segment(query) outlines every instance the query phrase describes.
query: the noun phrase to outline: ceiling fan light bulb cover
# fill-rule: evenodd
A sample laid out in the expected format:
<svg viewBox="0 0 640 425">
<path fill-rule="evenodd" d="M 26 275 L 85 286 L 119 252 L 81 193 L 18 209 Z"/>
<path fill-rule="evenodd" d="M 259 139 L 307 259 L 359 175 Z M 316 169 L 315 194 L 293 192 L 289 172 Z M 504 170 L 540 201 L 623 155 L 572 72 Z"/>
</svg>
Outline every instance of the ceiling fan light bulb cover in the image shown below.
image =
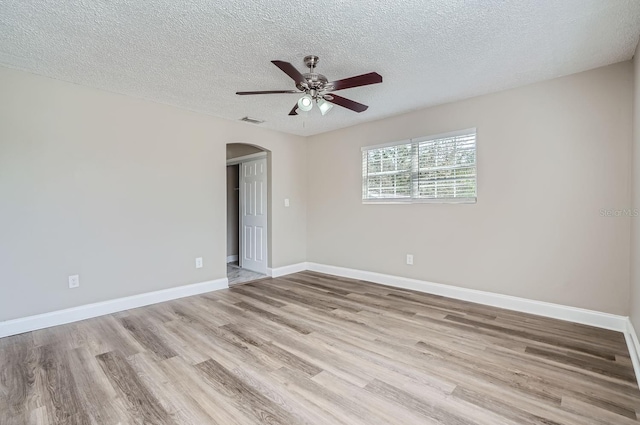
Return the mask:
<svg viewBox="0 0 640 425">
<path fill-rule="evenodd" d="M 327 114 L 333 107 L 333 105 L 323 99 L 318 99 L 317 103 L 320 110 L 323 116 Z"/>
<path fill-rule="evenodd" d="M 299 99 L 298 104 L 299 109 L 306 112 L 311 110 L 313 106 L 312 98 L 310 95 L 306 94 Z"/>
</svg>

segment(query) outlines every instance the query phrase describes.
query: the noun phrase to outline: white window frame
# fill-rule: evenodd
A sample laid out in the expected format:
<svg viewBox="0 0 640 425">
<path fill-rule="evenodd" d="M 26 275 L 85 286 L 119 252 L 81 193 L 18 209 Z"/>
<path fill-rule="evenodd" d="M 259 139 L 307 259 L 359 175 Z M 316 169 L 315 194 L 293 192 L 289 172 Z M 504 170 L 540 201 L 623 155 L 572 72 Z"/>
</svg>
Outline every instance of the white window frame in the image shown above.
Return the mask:
<svg viewBox="0 0 640 425">
<path fill-rule="evenodd" d="M 361 148 L 362 156 L 362 204 L 400 204 L 423 203 L 439 203 L 468 204 L 477 202 L 478 184 L 477 132 L 476 127 L 462 130 L 410 139 L 363 147 Z M 417 167 L 417 161 L 413 160 L 414 164 L 411 171 L 411 196 L 406 198 L 366 198 L 367 193 L 367 180 L 368 174 L 365 168 L 365 156 L 369 150 L 384 148 L 408 144 L 412 144 L 412 150 L 421 142 L 432 140 L 448 138 L 458 136 L 473 134 L 475 134 L 475 181 L 475 185 L 476 193 L 474 197 L 456 198 L 424 198 L 414 197 L 417 187 L 414 183 L 415 177 L 418 172 Z"/>
</svg>

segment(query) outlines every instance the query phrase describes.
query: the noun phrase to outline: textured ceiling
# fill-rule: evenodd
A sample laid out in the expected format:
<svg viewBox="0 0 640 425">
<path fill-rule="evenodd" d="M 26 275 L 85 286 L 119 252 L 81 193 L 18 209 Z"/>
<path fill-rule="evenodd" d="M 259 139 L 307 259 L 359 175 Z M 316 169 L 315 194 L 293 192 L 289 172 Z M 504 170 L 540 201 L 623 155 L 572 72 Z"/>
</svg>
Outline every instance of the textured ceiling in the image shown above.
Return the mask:
<svg viewBox="0 0 640 425">
<path fill-rule="evenodd" d="M 0 63 L 51 77 L 170 104 L 234 120 L 247 115 L 267 121 L 260 126 L 301 135 L 315 134 L 416 109 L 561 76 L 630 59 L 640 36 L 640 0 L 406 0 L 397 2 L 381 0 L 273 0 L 269 1 L 191 0 L 0 0 Z M 241 97 L 234 94 L 238 90 L 294 89 L 293 81 L 269 61 L 277 59 L 291 62 L 304 72 L 302 58 L 310 53 L 321 57 L 317 71 L 333 80 L 373 71 L 382 74 L 384 83 L 338 92 L 344 96 L 371 106 L 361 115 L 338 107 L 322 118 L 318 110 L 295 117 L 286 115 L 298 98 L 293 94 Z"/>
</svg>

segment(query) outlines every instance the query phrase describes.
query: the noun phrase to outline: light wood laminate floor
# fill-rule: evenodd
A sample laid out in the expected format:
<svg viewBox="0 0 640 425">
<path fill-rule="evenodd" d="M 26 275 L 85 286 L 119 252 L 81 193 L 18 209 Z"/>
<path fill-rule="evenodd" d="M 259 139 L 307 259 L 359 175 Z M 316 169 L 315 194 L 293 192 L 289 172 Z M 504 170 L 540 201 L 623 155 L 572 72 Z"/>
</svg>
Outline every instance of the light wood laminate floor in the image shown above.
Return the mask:
<svg viewBox="0 0 640 425">
<path fill-rule="evenodd" d="M 375 425 L 448 424 L 520 424 L 637 424 L 640 397 L 623 334 L 364 282 L 306 272 L 275 279 L 266 279 L 227 290 L 196 296 L 48 329 L 0 339 L 0 424 L 270 424 Z"/>
</svg>

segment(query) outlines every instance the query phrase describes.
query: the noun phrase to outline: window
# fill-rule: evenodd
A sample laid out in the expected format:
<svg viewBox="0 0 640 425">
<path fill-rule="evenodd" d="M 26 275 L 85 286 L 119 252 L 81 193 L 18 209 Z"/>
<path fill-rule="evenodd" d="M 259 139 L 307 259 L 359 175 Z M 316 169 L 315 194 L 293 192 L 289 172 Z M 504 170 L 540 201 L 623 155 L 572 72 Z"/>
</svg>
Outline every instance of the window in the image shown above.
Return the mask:
<svg viewBox="0 0 640 425">
<path fill-rule="evenodd" d="M 458 132 L 362 148 L 363 186 L 363 202 L 475 202 L 477 193 L 476 188 L 476 129 L 471 129 Z"/>
</svg>

